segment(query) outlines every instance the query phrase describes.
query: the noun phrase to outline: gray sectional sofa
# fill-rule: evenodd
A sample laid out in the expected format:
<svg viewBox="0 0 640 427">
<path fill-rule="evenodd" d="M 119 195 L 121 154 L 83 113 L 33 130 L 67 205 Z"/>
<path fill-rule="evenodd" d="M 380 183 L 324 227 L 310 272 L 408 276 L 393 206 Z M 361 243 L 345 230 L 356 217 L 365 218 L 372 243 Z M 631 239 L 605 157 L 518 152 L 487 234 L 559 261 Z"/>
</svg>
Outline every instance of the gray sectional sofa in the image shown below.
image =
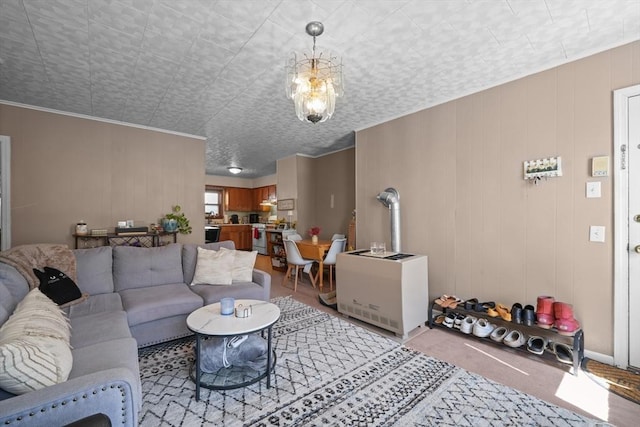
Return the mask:
<svg viewBox="0 0 640 427">
<path fill-rule="evenodd" d="M 269 300 L 271 277 L 268 273 L 254 269 L 252 282 L 234 283 L 230 285 L 203 284 L 190 286 L 196 269 L 197 245 L 172 244 L 156 248 L 118 247 L 103 247 L 74 250 L 77 269 L 77 284 L 81 291 L 90 295 L 81 303 L 65 308 L 71 325 L 72 368 L 67 381 L 23 394 L 15 395 L 0 389 L 0 425 L 42 426 L 65 425 L 84 420 L 96 420 L 96 416 L 109 419 L 111 425 L 136 426 L 141 405 L 141 390 L 138 365 L 138 348 L 186 336 L 191 334 L 186 325 L 186 318 L 193 310 L 227 297 Z M 18 304 L 29 291 L 27 281 L 15 268 L 0 262 L 0 326 L 6 322 Z M 206 249 L 235 248 L 232 241 L 199 245 Z"/>
</svg>

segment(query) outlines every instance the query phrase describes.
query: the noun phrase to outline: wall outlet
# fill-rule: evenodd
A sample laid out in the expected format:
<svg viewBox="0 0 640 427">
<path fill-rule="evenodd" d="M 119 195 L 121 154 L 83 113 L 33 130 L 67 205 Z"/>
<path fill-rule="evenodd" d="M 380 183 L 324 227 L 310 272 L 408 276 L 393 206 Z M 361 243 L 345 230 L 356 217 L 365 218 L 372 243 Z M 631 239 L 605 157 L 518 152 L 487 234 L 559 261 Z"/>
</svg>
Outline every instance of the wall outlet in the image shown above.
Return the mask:
<svg viewBox="0 0 640 427">
<path fill-rule="evenodd" d="M 605 242 L 605 227 L 603 226 L 590 226 L 590 239 L 588 239 L 592 242 Z"/>
</svg>

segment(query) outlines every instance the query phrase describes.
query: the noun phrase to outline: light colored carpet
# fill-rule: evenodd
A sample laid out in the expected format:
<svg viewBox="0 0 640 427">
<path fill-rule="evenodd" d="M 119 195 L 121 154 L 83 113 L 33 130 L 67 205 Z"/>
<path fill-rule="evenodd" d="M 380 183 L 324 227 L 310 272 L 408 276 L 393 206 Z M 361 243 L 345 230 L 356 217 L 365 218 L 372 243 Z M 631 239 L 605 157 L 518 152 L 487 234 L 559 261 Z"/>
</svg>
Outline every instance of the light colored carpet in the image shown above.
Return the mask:
<svg viewBox="0 0 640 427">
<path fill-rule="evenodd" d="M 189 368 L 193 361 L 193 339 L 176 341 L 140 350 L 140 364 L 144 402 L 140 417 L 140 426 L 273 426 L 326 425 L 349 426 L 381 426 L 386 425 L 409 426 L 449 425 L 454 426 L 511 425 L 554 426 L 595 425 L 595 421 L 431 357 L 400 345 L 395 341 L 284 296 L 273 300 L 282 310 L 282 317 L 274 326 L 274 344 L 277 362 L 270 389 L 266 389 L 266 380 L 241 389 L 223 391 L 201 390 L 201 401 L 195 402 L 195 385 L 189 378 Z"/>
</svg>

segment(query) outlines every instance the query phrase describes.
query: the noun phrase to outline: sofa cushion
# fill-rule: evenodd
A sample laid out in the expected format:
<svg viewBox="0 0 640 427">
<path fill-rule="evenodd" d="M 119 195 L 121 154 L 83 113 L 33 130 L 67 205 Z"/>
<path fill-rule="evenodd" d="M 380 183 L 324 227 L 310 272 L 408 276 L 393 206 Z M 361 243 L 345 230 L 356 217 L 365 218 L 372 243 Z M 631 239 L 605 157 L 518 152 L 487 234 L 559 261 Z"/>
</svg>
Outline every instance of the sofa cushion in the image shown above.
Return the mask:
<svg viewBox="0 0 640 427">
<path fill-rule="evenodd" d="M 165 246 L 148 248 L 117 246 L 113 248 L 113 277 L 115 290 L 119 292 L 123 290 L 143 288 L 150 286 L 171 284 L 183 282 L 184 278 L 182 267 L 182 244 L 170 244 Z"/>
<path fill-rule="evenodd" d="M 65 311 L 68 315 L 70 319 L 87 315 L 104 312 L 123 311 L 123 307 L 120 294 L 116 292 L 106 294 L 92 295 L 82 302 L 82 303 L 71 306 L 65 309 Z"/>
<path fill-rule="evenodd" d="M 175 284 L 159 285 L 146 288 L 137 288 L 124 290 L 120 292 L 122 299 L 123 305 L 127 313 L 129 326 L 131 326 L 177 315 L 188 314 L 202 306 L 203 302 L 201 297 L 190 290 L 188 286 L 182 283 Z"/>
<path fill-rule="evenodd" d="M 131 338 L 131 333 L 128 324 L 127 314 L 123 311 L 113 311 L 111 312 L 102 312 L 75 317 L 70 320 L 73 333 L 71 337 L 71 345 L 74 350 L 83 347 L 110 340 L 124 338 Z"/>
<path fill-rule="evenodd" d="M 228 297 L 236 299 L 251 299 L 264 300 L 264 288 L 256 283 L 250 282 L 239 282 L 232 285 L 195 285 L 190 287 L 191 290 L 201 296 L 204 301 L 204 305 L 206 305 L 218 302 L 223 298 Z"/>
<path fill-rule="evenodd" d="M 77 268 L 77 284 L 81 291 L 93 295 L 109 293 L 114 293 L 112 249 L 109 245 L 100 247 L 84 249 L 77 249 L 73 251 L 76 258 Z"/>
<path fill-rule="evenodd" d="M 232 285 L 232 273 L 234 265 L 234 255 L 235 251 L 227 250 L 210 250 L 199 247 L 197 247 L 198 255 L 196 265 L 196 270 L 191 285 L 202 284 L 207 284 Z"/>
<path fill-rule="evenodd" d="M 225 252 L 232 252 L 234 256 L 232 271 L 232 281 L 247 282 L 252 282 L 252 275 L 257 255 L 257 251 L 244 251 L 230 250 L 225 248 L 221 248 L 220 251 Z"/>
<path fill-rule="evenodd" d="M 3 284 L 5 283 L 0 282 L 0 324 L 3 324 L 9 317 L 14 310 L 16 305 L 16 303 L 8 288 Z"/>
<path fill-rule="evenodd" d="M 202 245 L 190 244 L 183 244 L 182 259 L 184 275 L 184 283 L 191 284 L 195 273 L 197 258 L 197 248 L 199 247 L 211 250 L 218 250 L 223 247 L 231 250 L 235 249 L 235 245 L 233 241 L 224 241 L 220 242 L 216 242 Z"/>
</svg>

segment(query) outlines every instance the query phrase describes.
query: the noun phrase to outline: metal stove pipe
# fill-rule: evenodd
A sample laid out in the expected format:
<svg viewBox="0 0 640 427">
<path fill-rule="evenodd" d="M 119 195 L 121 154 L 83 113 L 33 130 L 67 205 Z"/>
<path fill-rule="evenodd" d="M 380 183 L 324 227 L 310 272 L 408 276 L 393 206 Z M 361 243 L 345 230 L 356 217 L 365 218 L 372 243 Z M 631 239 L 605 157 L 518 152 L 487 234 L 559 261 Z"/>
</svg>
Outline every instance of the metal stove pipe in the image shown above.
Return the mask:
<svg viewBox="0 0 640 427">
<path fill-rule="evenodd" d="M 379 193 L 376 197 L 384 206 L 389 208 L 390 212 L 391 234 L 391 250 L 394 252 L 401 252 L 400 209 L 399 201 L 400 197 L 398 191 L 393 188 L 386 188 L 383 192 Z"/>
</svg>

